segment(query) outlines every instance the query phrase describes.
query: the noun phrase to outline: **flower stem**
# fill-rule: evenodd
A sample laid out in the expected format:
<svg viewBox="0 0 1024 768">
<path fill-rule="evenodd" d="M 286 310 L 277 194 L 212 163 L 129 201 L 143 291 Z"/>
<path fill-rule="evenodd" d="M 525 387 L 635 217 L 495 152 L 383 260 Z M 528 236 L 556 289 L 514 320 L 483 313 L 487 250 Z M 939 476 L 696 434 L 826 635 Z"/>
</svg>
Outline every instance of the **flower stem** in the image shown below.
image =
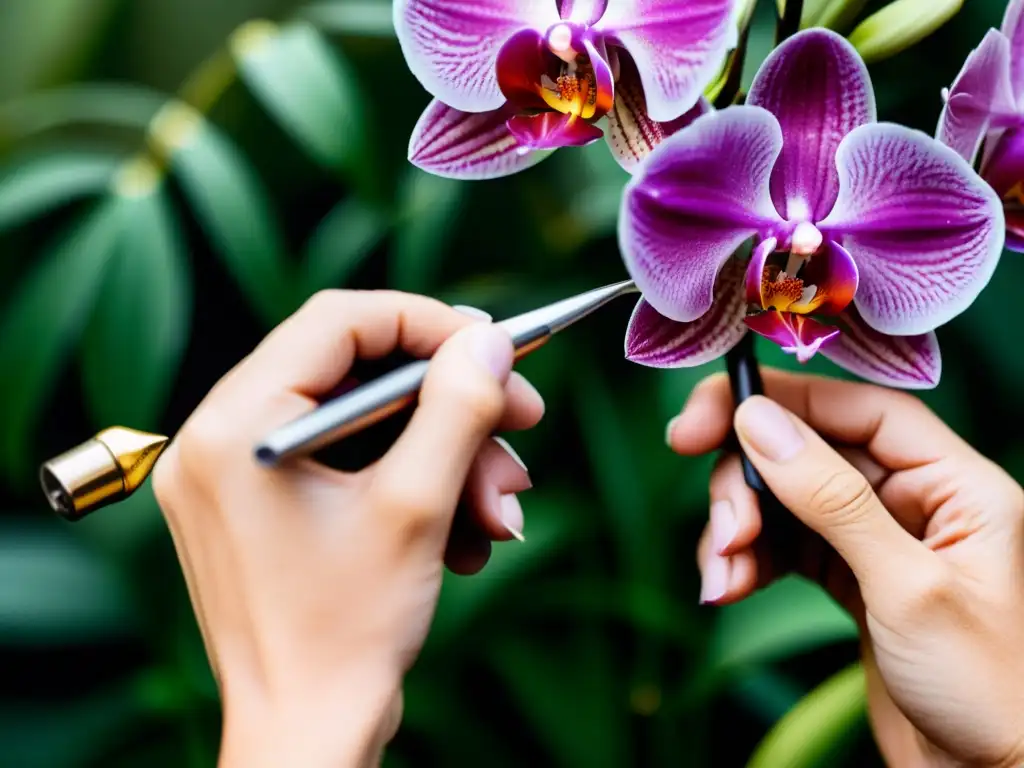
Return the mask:
<svg viewBox="0 0 1024 768">
<path fill-rule="evenodd" d="M 755 349 L 755 335 L 748 331 L 734 348 L 727 354 L 726 361 L 735 408 L 752 396 L 763 395 L 763 384 L 758 365 Z M 744 478 L 748 486 L 757 493 L 766 493 L 768 489 L 760 475 L 746 456 L 741 453 Z"/>
<path fill-rule="evenodd" d="M 786 0 L 783 12 L 779 19 L 776 31 L 776 45 L 780 44 L 788 38 L 797 33 L 800 29 L 804 0 Z"/>
</svg>

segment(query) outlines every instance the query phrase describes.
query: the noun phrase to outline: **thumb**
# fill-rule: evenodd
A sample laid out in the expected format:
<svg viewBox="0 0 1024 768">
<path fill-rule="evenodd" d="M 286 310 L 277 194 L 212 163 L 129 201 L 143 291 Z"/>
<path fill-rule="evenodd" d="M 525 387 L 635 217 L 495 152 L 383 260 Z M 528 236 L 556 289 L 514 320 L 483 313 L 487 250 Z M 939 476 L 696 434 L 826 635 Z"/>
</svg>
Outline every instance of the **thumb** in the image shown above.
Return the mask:
<svg viewBox="0 0 1024 768">
<path fill-rule="evenodd" d="M 821 535 L 848 564 L 863 589 L 869 589 L 869 582 L 892 583 L 894 567 L 902 573 L 918 559 L 923 561 L 928 553 L 891 515 L 878 498 L 868 480 L 799 418 L 767 398 L 758 396 L 743 402 L 735 413 L 735 427 L 744 451 L 781 503 L 811 529 Z"/>
<path fill-rule="evenodd" d="M 469 326 L 456 333 L 443 344 L 430 362 L 419 398 L 419 403 L 406 429 L 378 466 L 373 482 L 398 514 L 420 512 L 449 521 L 460 497 L 470 469 L 483 442 L 497 426 L 505 410 L 505 385 L 514 363 L 514 348 L 509 334 L 498 326 L 481 322 Z"/>
</svg>

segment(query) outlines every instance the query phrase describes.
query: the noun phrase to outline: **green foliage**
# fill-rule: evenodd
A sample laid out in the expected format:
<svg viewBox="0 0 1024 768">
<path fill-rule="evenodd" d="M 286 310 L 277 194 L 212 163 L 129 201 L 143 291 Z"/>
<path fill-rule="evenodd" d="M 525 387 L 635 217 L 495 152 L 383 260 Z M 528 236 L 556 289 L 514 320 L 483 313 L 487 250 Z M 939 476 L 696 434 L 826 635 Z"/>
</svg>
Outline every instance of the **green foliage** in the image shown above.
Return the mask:
<svg viewBox="0 0 1024 768">
<path fill-rule="evenodd" d="M 337 0 L 291 9 L 278 23 L 250 21 L 268 10 L 262 2 L 133 4 L 54 0 L 0 7 L 0 39 L 26 41 L 0 53 L 18 59 L 0 114 L 0 495 L 0 650 L 19 653 L 18 691 L 0 696 L 0 761 L 21 768 L 102 765 L 213 765 L 218 724 L 216 694 L 170 544 L 150 490 L 71 528 L 49 518 L 35 482 L 37 462 L 114 422 L 173 433 L 210 386 L 269 329 L 320 288 L 390 286 L 481 307 L 499 318 L 623 276 L 614 231 L 624 175 L 602 144 L 561 153 L 513 179 L 461 185 L 416 171 L 405 161 L 409 134 L 428 99 L 401 61 L 386 0 Z M 784 580 L 751 600 L 722 610 L 698 608 L 694 550 L 707 514 L 707 480 L 714 458 L 682 459 L 663 446 L 663 428 L 701 378 L 722 365 L 660 373 L 622 360 L 622 335 L 631 307 L 624 301 L 573 329 L 519 365 L 548 401 L 542 427 L 512 439 L 530 467 L 537 488 L 523 495 L 527 542 L 496 545 L 492 564 L 478 578 L 446 578 L 429 646 L 407 681 L 405 726 L 388 755 L 388 765 L 723 765 L 864 766 L 854 748 L 864 746 L 862 677 L 856 668 L 842 673 L 856 651 L 854 625 L 822 591 L 799 579 Z M 989 289 L 970 312 L 941 331 L 946 374 L 928 403 L 993 458 L 1024 478 L 1024 450 L 1004 425 L 1024 416 L 1015 396 L 1022 371 L 1006 309 L 1022 276 L 1019 258 L 1008 255 Z M 1000 22 L 1003 2 L 979 0 L 921 43 L 872 68 L 881 118 L 932 131 L 941 105 L 939 94 L 987 28 Z M 806 0 L 803 21 L 849 31 L 883 4 L 847 0 Z M 745 84 L 773 42 L 776 4 L 762 1 L 754 11 Z M 763 362 L 796 369 L 793 359 L 763 344 Z M 69 664 L 57 686 L 43 684 L 57 656 Z M 194 37 L 224 41 L 218 51 L 197 49 Z M 996 420 L 989 405 L 995 391 L 1006 409 Z M 814 361 L 813 372 L 842 375 L 825 361 Z"/>
</svg>

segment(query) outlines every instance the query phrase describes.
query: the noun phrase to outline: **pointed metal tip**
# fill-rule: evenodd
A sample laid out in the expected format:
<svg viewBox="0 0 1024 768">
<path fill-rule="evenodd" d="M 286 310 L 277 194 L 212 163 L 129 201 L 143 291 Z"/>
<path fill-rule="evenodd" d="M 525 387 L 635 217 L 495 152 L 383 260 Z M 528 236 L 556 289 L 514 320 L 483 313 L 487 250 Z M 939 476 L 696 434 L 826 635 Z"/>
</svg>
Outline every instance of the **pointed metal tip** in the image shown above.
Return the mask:
<svg viewBox="0 0 1024 768">
<path fill-rule="evenodd" d="M 56 513 L 70 521 L 76 521 L 99 509 L 127 498 L 139 488 L 152 471 L 168 442 L 168 437 L 115 426 L 100 432 L 93 438 L 44 464 L 40 470 L 40 481 L 49 504 Z"/>
</svg>

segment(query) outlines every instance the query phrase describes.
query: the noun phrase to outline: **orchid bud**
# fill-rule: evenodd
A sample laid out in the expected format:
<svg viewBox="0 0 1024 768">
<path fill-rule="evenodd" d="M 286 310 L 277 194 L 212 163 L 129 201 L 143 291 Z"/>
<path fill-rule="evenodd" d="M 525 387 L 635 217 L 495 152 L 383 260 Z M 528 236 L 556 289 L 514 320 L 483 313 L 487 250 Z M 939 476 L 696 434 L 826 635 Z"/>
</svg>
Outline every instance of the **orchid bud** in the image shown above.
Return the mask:
<svg viewBox="0 0 1024 768">
<path fill-rule="evenodd" d="M 866 62 L 870 63 L 885 59 L 903 51 L 931 34 L 955 15 L 962 8 L 963 0 L 896 0 L 862 22 L 848 37 Z"/>
</svg>

